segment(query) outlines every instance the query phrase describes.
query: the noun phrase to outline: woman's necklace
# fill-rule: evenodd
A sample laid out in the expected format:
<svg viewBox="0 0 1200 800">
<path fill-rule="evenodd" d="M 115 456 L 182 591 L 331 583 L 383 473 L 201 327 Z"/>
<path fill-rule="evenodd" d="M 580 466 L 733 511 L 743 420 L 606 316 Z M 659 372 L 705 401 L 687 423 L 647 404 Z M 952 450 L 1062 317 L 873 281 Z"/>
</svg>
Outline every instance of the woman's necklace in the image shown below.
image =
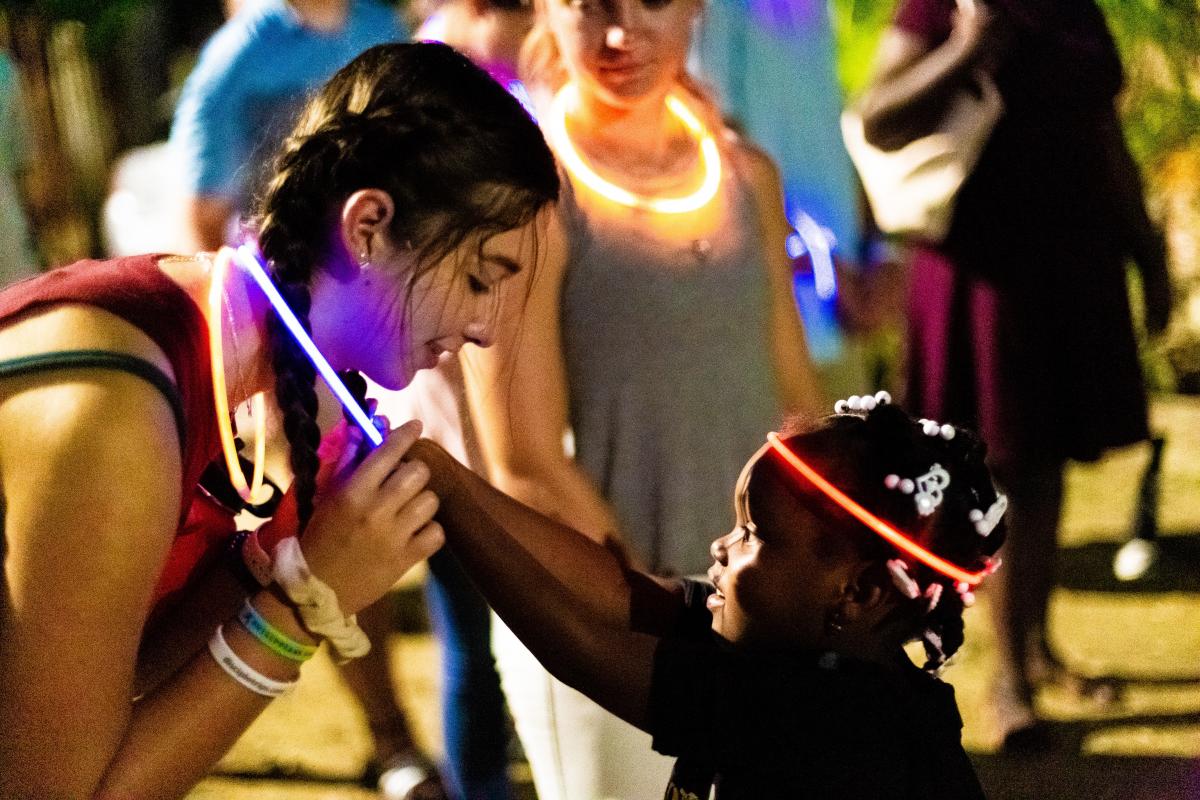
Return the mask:
<svg viewBox="0 0 1200 800">
<path fill-rule="evenodd" d="M 601 177 L 584 160 L 570 139 L 566 126 L 567 110 L 579 104 L 579 88 L 573 83 L 568 83 L 556 95 L 547 115 L 546 131 L 560 160 L 571 174 L 595 192 L 623 206 L 662 213 L 675 214 L 692 212 L 704 207 L 717 193 L 721 179 L 721 161 L 715 138 L 694 113 L 674 94 L 668 94 L 665 101 L 667 108 L 698 141 L 704 177 L 700 187 L 690 194 L 678 197 L 649 197 L 635 193 Z"/>
<path fill-rule="evenodd" d="M 251 399 L 251 413 L 255 420 L 255 449 L 251 484 L 247 485 L 239 459 L 228 401 L 223 355 L 222 330 L 222 303 L 225 298 L 225 274 L 231 259 L 231 251 L 223 247 L 212 261 L 208 302 L 208 320 L 214 401 L 221 444 L 231 483 L 244 501 L 251 505 L 259 505 L 270 498 L 272 490 L 264 485 L 266 430 L 265 397 L 263 392 L 256 393 Z M 231 304 L 226 301 L 233 334 L 234 329 Z"/>
</svg>

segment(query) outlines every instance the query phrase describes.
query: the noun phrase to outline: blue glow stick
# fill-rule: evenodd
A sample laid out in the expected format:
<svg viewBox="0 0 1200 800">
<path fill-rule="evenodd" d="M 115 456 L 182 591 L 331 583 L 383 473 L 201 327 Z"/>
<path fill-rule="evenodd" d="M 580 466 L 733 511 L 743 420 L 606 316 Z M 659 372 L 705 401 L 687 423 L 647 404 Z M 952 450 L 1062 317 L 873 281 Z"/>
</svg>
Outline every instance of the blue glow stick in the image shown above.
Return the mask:
<svg viewBox="0 0 1200 800">
<path fill-rule="evenodd" d="M 364 412 L 348 389 L 316 346 L 282 296 L 273 284 L 254 247 L 247 243 L 238 247 L 233 260 L 249 273 L 262 290 L 289 331 L 342 405 L 367 436 L 373 447 L 379 447 L 383 442 L 383 437 L 369 416 Z"/>
<path fill-rule="evenodd" d="M 806 250 L 810 255 L 814 274 L 816 293 L 821 300 L 830 300 L 837 291 L 836 273 L 832 256 L 832 234 L 828 233 L 810 216 L 802 211 L 797 211 L 795 223 L 795 234 L 798 238 L 796 252 L 792 254 L 792 243 L 789 242 L 789 254 L 794 258 Z"/>
</svg>

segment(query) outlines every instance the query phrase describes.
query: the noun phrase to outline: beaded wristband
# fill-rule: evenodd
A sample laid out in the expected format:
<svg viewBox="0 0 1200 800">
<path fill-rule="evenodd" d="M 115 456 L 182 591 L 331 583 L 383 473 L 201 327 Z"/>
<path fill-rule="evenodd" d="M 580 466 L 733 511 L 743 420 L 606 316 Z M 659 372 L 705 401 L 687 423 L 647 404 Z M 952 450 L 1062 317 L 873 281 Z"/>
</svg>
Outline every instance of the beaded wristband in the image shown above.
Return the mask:
<svg viewBox="0 0 1200 800">
<path fill-rule="evenodd" d="M 273 698 L 285 695 L 296 685 L 296 681 L 278 681 L 263 675 L 248 664 L 230 648 L 223 635 L 223 626 L 219 624 L 208 643 L 209 652 L 220 667 L 240 684 L 258 695 Z"/>
<path fill-rule="evenodd" d="M 317 648 L 296 641 L 272 625 L 252 604 L 247 597 L 237 618 L 246 630 L 271 651 L 289 660 L 300 663 L 305 662 L 315 654 Z"/>
</svg>

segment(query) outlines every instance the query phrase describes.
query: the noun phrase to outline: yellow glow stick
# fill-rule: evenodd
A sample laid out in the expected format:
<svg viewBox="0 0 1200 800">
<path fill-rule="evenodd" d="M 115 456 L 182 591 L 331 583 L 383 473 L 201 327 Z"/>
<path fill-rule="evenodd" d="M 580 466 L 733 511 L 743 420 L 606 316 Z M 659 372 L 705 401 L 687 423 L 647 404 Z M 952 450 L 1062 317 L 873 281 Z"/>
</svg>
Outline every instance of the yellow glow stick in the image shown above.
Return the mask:
<svg viewBox="0 0 1200 800">
<path fill-rule="evenodd" d="M 621 205 L 668 214 L 688 213 L 700 209 L 712 200 L 718 191 L 721 179 L 721 161 L 715 138 L 686 104 L 673 93 L 666 96 L 667 109 L 698 139 L 704 176 L 701 186 L 691 194 L 680 197 L 647 197 L 636 194 L 601 177 L 583 159 L 571 141 L 566 128 L 567 109 L 576 106 L 580 100 L 576 84 L 568 83 L 556 95 L 549 111 L 545 125 L 547 135 L 553 145 L 557 155 L 569 172 L 596 193 Z"/>
<path fill-rule="evenodd" d="M 223 358 L 222 325 L 221 316 L 225 273 L 231 258 L 231 250 L 222 247 L 213 261 L 208 298 L 208 323 L 214 402 L 221 444 L 231 483 L 243 500 L 252 505 L 258 505 L 270 498 L 272 490 L 268 487 L 264 492 L 266 433 L 266 409 L 264 392 L 258 392 L 251 399 L 251 411 L 255 421 L 255 441 L 254 466 L 251 484 L 247 485 L 238 456 L 231 423 Z"/>
</svg>

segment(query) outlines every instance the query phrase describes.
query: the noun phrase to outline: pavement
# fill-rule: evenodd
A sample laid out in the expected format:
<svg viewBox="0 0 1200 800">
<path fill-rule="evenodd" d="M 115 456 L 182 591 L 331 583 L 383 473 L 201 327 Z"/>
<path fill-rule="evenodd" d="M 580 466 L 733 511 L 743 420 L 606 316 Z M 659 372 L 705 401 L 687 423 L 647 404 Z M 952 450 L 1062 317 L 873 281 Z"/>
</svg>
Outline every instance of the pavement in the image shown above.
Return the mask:
<svg viewBox="0 0 1200 800">
<path fill-rule="evenodd" d="M 1050 635 L 1053 647 L 1073 670 L 1097 680 L 1106 697 L 1081 696 L 1064 688 L 1048 688 L 1038 696 L 1038 709 L 1051 722 L 1052 748 L 1035 756 L 1000 755 L 985 692 L 996 645 L 988 623 L 986 590 L 968 614 L 966 644 L 944 676 L 956 689 L 964 721 L 964 739 L 991 800 L 1200 800 L 1200 398 L 1171 396 L 1155 399 L 1152 415 L 1155 428 L 1166 435 L 1159 511 L 1160 559 L 1142 579 L 1120 582 L 1112 571 L 1113 556 L 1131 535 L 1140 479 L 1150 452 L 1144 445 L 1113 453 L 1099 463 L 1070 468 L 1058 583 L 1051 609 Z M 307 665 L 296 692 L 275 702 L 189 797 L 193 800 L 362 800 L 376 796 L 358 784 L 371 748 L 364 720 L 329 660 L 320 655 Z M 385 643 L 418 739 L 436 756 L 441 750 L 437 707 L 439 650 L 437 643 L 420 622 L 420 592 L 413 578 L 396 595 L 408 628 Z M 511 767 L 520 800 L 535 798 L 526 766 L 518 761 Z"/>
</svg>

